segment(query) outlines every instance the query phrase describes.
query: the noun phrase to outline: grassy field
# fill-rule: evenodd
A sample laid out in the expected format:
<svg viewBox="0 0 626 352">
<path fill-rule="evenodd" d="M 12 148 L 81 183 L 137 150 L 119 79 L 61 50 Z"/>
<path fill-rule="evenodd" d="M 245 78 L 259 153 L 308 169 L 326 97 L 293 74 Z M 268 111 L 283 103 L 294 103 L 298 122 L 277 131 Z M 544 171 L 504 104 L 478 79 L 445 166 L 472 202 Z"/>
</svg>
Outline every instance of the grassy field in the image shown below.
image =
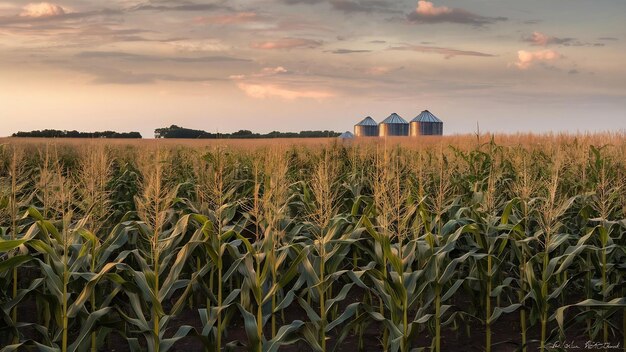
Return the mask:
<svg viewBox="0 0 626 352">
<path fill-rule="evenodd" d="M 620 133 L 574 135 L 533 134 L 356 140 L 343 143 L 335 139 L 245 140 L 72 140 L 0 139 L 0 345 L 3 351 L 28 350 L 55 351 L 223 351 L 450 351 L 626 350 L 626 135 Z"/>
</svg>

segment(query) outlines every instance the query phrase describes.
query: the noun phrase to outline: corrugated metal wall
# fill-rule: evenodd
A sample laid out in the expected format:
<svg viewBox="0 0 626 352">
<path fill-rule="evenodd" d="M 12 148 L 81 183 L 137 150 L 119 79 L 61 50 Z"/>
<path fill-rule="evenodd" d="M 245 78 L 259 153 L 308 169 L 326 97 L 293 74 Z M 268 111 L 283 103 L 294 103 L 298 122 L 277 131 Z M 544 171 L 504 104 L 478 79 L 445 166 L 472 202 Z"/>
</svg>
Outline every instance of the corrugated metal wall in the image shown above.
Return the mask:
<svg viewBox="0 0 626 352">
<path fill-rule="evenodd" d="M 357 137 L 374 137 L 379 135 L 379 130 L 378 125 L 372 125 L 374 126 L 366 125 L 355 125 L 354 128 L 354 135 Z"/>
<path fill-rule="evenodd" d="M 379 126 L 379 136 L 383 137 L 386 136 L 409 136 L 409 124 L 391 124 L 381 123 Z"/>
<path fill-rule="evenodd" d="M 422 135 L 428 136 L 429 135 L 443 135 L 443 122 L 411 122 L 410 127 L 410 136 L 415 137 Z"/>
</svg>

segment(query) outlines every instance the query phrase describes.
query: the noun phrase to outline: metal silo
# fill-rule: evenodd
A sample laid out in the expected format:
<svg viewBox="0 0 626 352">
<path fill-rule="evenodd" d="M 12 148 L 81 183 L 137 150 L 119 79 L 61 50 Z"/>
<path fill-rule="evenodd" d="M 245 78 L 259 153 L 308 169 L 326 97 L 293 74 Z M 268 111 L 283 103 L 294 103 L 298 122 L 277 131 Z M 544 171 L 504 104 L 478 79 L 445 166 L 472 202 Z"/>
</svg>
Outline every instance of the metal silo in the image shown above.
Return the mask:
<svg viewBox="0 0 626 352">
<path fill-rule="evenodd" d="M 383 137 L 388 136 L 409 136 L 409 123 L 397 114 L 393 112 L 389 117 L 382 121 L 379 125 L 379 136 Z"/>
<path fill-rule="evenodd" d="M 423 135 L 443 135 L 443 122 L 438 118 L 427 110 L 425 110 L 421 113 L 410 122 L 410 136 L 415 137 Z"/>
<path fill-rule="evenodd" d="M 372 118 L 368 116 L 360 122 L 354 126 L 354 135 L 357 137 L 373 137 L 378 136 L 379 132 L 378 124 Z"/>
<path fill-rule="evenodd" d="M 347 131 L 338 136 L 339 139 L 344 140 L 353 139 L 354 137 L 354 136 L 351 132 Z"/>
</svg>

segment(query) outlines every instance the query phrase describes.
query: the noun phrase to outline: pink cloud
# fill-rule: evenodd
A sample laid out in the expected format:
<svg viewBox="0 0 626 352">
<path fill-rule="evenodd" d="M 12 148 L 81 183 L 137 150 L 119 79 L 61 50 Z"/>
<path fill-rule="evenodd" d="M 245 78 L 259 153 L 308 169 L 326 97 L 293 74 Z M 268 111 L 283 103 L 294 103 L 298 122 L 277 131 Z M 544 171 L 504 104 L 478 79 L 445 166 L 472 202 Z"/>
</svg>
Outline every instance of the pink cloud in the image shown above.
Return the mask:
<svg viewBox="0 0 626 352">
<path fill-rule="evenodd" d="M 171 42 L 171 45 L 181 51 L 188 52 L 219 52 L 226 51 L 230 48 L 227 44 L 218 39 L 206 39 L 204 40 L 183 40 Z"/>
<path fill-rule="evenodd" d="M 253 43 L 252 47 L 256 49 L 272 50 L 279 49 L 307 48 L 313 48 L 318 47 L 323 44 L 321 41 L 299 38 L 283 38 L 273 41 L 269 41 Z"/>
<path fill-rule="evenodd" d="M 416 9 L 416 13 L 417 13 L 423 16 L 427 16 L 434 17 L 452 13 L 454 11 L 447 7 L 443 6 L 439 7 L 435 7 L 435 6 L 432 2 L 420 0 Z"/>
<path fill-rule="evenodd" d="M 229 78 L 235 80 L 241 80 L 249 78 L 255 78 L 272 76 L 282 74 L 288 73 L 288 70 L 282 66 L 275 67 L 266 67 L 262 69 L 259 73 L 252 74 L 248 76 L 243 74 L 230 75 Z"/>
<path fill-rule="evenodd" d="M 14 10 L 19 7 L 18 6 L 12 3 L 8 2 L 0 1 L 0 11 L 9 10 Z"/>
<path fill-rule="evenodd" d="M 286 73 L 289 71 L 282 66 L 277 66 L 279 67 L 266 67 L 262 69 L 262 74 L 267 75 L 272 75 L 277 74 Z"/>
<path fill-rule="evenodd" d="M 564 44 L 566 45 L 571 43 L 575 39 L 571 38 L 560 38 L 552 36 L 547 35 L 543 33 L 534 31 L 531 36 L 524 38 L 524 41 L 531 43 L 536 46 L 546 46 L 552 44 Z"/>
<path fill-rule="evenodd" d="M 431 1 L 420 0 L 415 10 L 407 15 L 408 20 L 415 23 L 442 23 L 446 22 L 472 25 L 476 26 L 480 26 L 497 22 L 498 21 L 505 21 L 508 19 L 504 17 L 489 17 L 476 14 L 464 9 L 456 8 L 451 8 L 444 6 L 437 7 Z"/>
<path fill-rule="evenodd" d="M 201 17 L 196 18 L 195 21 L 196 23 L 224 25 L 239 24 L 253 22 L 258 20 L 258 15 L 253 12 L 238 12 L 240 13 L 213 16 Z"/>
<path fill-rule="evenodd" d="M 538 32 L 533 32 L 532 36 L 527 39 L 531 42 L 536 45 L 544 46 L 548 44 L 550 37 L 542 33 Z"/>
<path fill-rule="evenodd" d="M 563 56 L 557 52 L 553 50 L 543 50 L 531 52 L 530 51 L 520 50 L 518 53 L 518 61 L 514 64 L 520 69 L 527 69 L 532 66 L 535 62 L 542 61 L 553 61 L 561 58 Z"/>
<path fill-rule="evenodd" d="M 476 51 L 462 50 L 450 48 L 432 46 L 418 45 L 413 45 L 408 44 L 401 46 L 388 48 L 391 50 L 396 50 L 413 51 L 425 53 L 438 54 L 444 55 L 446 59 L 453 58 L 457 56 L 464 56 L 487 57 L 493 57 L 496 55 Z"/>
<path fill-rule="evenodd" d="M 319 99 L 325 99 L 334 96 L 334 94 L 328 91 L 318 90 L 310 90 L 306 89 L 300 90 L 284 88 L 273 84 L 259 84 L 239 83 L 238 86 L 244 93 L 253 98 L 258 99 L 279 98 L 287 100 L 292 100 L 300 98 Z"/>
<path fill-rule="evenodd" d="M 366 68 L 364 72 L 369 75 L 376 76 L 383 75 L 388 73 L 393 70 L 392 69 L 391 67 L 381 66 L 374 66 L 372 67 Z"/>
<path fill-rule="evenodd" d="M 38 18 L 58 16 L 66 14 L 67 12 L 64 8 L 58 5 L 50 3 L 44 2 L 39 3 L 32 3 L 28 4 L 22 8 L 22 12 L 20 14 L 21 17 Z"/>
</svg>

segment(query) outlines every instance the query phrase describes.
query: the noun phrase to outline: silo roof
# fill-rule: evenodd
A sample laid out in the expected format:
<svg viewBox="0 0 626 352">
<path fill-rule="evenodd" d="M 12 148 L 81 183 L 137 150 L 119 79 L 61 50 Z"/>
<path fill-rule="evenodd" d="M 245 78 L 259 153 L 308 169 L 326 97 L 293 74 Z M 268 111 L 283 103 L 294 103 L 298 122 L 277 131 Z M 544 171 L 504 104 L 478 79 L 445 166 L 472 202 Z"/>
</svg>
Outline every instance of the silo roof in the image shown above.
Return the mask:
<svg viewBox="0 0 626 352">
<path fill-rule="evenodd" d="M 368 116 L 357 124 L 355 125 L 358 126 L 376 126 L 378 125 L 376 121 L 372 118 L 369 116 Z"/>
<path fill-rule="evenodd" d="M 441 123 L 442 121 L 434 115 L 427 110 L 424 110 L 424 111 L 414 118 L 411 122 L 428 122 L 432 123 L 436 122 Z"/>
<path fill-rule="evenodd" d="M 348 131 L 347 131 L 343 133 L 337 138 L 344 139 L 349 139 L 354 138 L 354 137 L 353 133 L 352 133 Z"/>
<path fill-rule="evenodd" d="M 381 124 L 407 124 L 409 123 L 397 114 L 396 113 L 392 113 L 391 115 L 381 122 Z"/>
</svg>

